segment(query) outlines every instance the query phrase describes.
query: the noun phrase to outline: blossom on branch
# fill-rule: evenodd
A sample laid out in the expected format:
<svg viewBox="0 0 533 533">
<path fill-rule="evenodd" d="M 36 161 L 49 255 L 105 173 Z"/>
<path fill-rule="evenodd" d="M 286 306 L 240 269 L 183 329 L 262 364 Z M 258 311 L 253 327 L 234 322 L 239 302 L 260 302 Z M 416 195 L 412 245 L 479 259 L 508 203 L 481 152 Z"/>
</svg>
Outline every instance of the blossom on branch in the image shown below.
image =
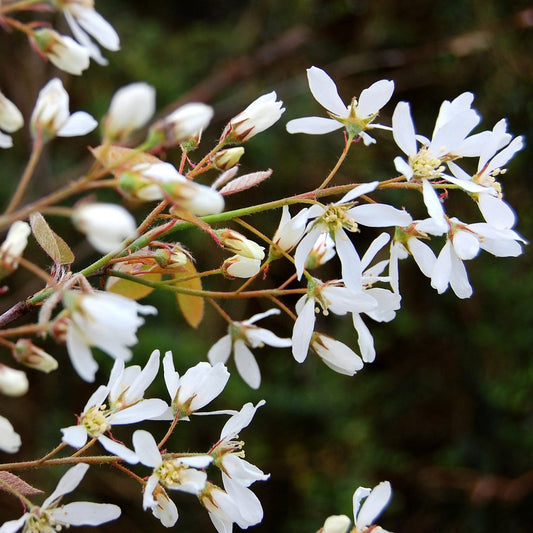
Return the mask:
<svg viewBox="0 0 533 533">
<path fill-rule="evenodd" d="M 12 140 L 10 136 L 3 133 L 3 131 L 10 133 L 16 131 L 22 127 L 24 123 L 24 120 L 22 115 L 18 108 L 7 98 L 0 91 L 0 148 L 10 148 L 12 145 Z"/>
</svg>

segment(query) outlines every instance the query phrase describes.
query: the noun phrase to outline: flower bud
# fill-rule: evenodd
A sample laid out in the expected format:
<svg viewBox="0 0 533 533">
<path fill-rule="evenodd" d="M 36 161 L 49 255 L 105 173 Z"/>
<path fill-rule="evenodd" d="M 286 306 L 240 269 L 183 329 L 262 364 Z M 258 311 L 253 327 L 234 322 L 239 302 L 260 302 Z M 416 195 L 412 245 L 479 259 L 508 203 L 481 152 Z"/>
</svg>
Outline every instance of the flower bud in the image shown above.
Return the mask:
<svg viewBox="0 0 533 533">
<path fill-rule="evenodd" d="M 214 233 L 224 247 L 238 254 L 249 258 L 262 260 L 265 255 L 263 247 L 245 237 L 241 234 L 233 230 L 225 228 L 227 229 L 215 230 Z"/>
<path fill-rule="evenodd" d="M 255 135 L 265 130 L 277 122 L 285 110 L 282 106 L 284 102 L 276 100 L 277 96 L 275 91 L 261 96 L 249 105 L 246 109 L 230 120 L 223 132 L 221 139 L 226 139 L 226 143 L 241 143 L 246 141 Z"/>
<path fill-rule="evenodd" d="M 241 255 L 235 255 L 225 260 L 221 267 L 223 273 L 228 279 L 239 278 L 249 278 L 255 275 L 260 271 L 261 261 L 258 259 L 249 258 Z"/>
<path fill-rule="evenodd" d="M 98 251 L 106 254 L 120 247 L 124 240 L 129 237 L 133 237 L 136 233 L 137 225 L 132 215 L 123 207 L 115 204 L 107 203 L 88 203 L 83 204 L 76 208 L 72 218 L 74 224 L 78 230 L 85 234 L 90 244 Z"/>
<path fill-rule="evenodd" d="M 14 428 L 7 418 L 0 416 L 0 450 L 1 450 L 7 453 L 16 453 L 20 449 L 21 443 L 21 439 L 19 434 L 15 432 Z"/>
<path fill-rule="evenodd" d="M 284 205 L 282 211 L 282 216 L 277 230 L 272 240 L 276 247 L 270 246 L 270 256 L 273 258 L 279 258 L 281 255 L 276 248 L 277 247 L 286 252 L 291 251 L 301 239 L 306 229 L 308 213 L 308 208 L 302 209 L 295 217 L 291 218 L 288 206 Z"/>
<path fill-rule="evenodd" d="M 16 106 L 0 92 L 0 129 L 11 133 L 18 130 L 23 126 L 24 122 L 23 116 Z"/>
<path fill-rule="evenodd" d="M 214 113 L 213 109 L 208 105 L 201 103 L 189 103 L 180 107 L 162 120 L 157 122 L 151 129 L 151 136 L 154 136 L 157 142 L 167 146 L 172 146 L 192 138 L 198 137 L 205 128 L 209 125 Z"/>
<path fill-rule="evenodd" d="M 347 533 L 348 529 L 351 525 L 351 521 L 348 516 L 344 515 L 332 515 L 326 519 L 322 528 L 316 533 Z"/>
<path fill-rule="evenodd" d="M 23 395 L 27 392 L 29 385 L 26 375 L 23 371 L 16 370 L 4 365 L 0 364 L 0 392 L 8 396 L 14 397 Z"/>
<path fill-rule="evenodd" d="M 182 250 L 179 246 L 176 246 L 170 250 L 165 248 L 161 248 L 157 250 L 154 254 L 154 259 L 159 266 L 166 269 L 177 268 L 186 265 L 188 261 L 188 257 Z"/>
<path fill-rule="evenodd" d="M 145 125 L 151 118 L 155 111 L 155 89 L 149 84 L 142 82 L 130 84 L 118 90 L 114 95 L 111 101 L 109 109 L 103 122 L 103 126 L 105 137 L 113 141 L 126 139 L 131 133 Z"/>
<path fill-rule="evenodd" d="M 213 164 L 218 170 L 225 171 L 233 167 L 237 164 L 244 153 L 244 147 L 235 147 L 224 150 L 219 151 L 213 158 Z"/>
<path fill-rule="evenodd" d="M 76 75 L 81 75 L 83 71 L 89 67 L 90 61 L 90 53 L 88 49 L 78 43 L 68 36 L 63 36 L 51 29 L 47 28 L 42 28 L 35 31 L 33 35 L 35 43 L 39 49 L 55 66 L 64 71 Z"/>
<path fill-rule="evenodd" d="M 224 199 L 221 194 L 207 186 L 186 180 L 182 182 L 168 183 L 162 186 L 162 187 L 176 205 L 176 207 L 183 208 L 198 216 L 204 216 L 221 213 L 224 208 Z"/>
<path fill-rule="evenodd" d="M 8 232 L 5 240 L 0 247 L 0 279 L 16 270 L 23 252 L 26 247 L 31 230 L 28 223 L 21 221 L 16 221 L 11 226 Z"/>
<path fill-rule="evenodd" d="M 47 373 L 57 369 L 58 365 L 57 361 L 49 354 L 37 346 L 33 344 L 31 340 L 27 339 L 19 339 L 13 349 L 13 356 L 18 362 L 28 367 Z"/>
<path fill-rule="evenodd" d="M 329 234 L 330 233 L 321 233 L 312 248 L 305 262 L 305 269 L 312 269 L 322 265 L 335 256 L 335 243 Z"/>
</svg>

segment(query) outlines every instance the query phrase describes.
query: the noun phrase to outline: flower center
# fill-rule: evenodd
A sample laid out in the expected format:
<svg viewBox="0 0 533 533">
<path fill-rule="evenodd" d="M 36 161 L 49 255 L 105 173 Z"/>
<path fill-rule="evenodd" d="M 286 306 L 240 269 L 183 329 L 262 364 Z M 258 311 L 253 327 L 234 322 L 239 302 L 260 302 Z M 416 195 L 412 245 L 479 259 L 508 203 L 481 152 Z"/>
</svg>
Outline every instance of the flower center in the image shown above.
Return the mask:
<svg viewBox="0 0 533 533">
<path fill-rule="evenodd" d="M 419 178 L 432 179 L 439 178 L 444 170 L 444 166 L 442 164 L 442 160 L 438 158 L 430 151 L 426 147 L 422 147 L 414 157 L 409 157 L 409 164 L 413 169 L 414 177 Z"/>
<path fill-rule="evenodd" d="M 330 234 L 334 235 L 338 229 L 344 228 L 350 232 L 354 232 L 358 231 L 358 225 L 353 218 L 348 215 L 348 211 L 351 206 L 347 205 L 338 205 L 330 204 L 323 215 L 317 221 L 327 226 Z"/>
<path fill-rule="evenodd" d="M 162 485 L 171 489 L 175 489 L 186 481 L 186 472 L 189 467 L 177 461 L 164 461 L 155 471 L 156 476 L 158 477 Z"/>
<path fill-rule="evenodd" d="M 92 437 L 97 437 L 101 435 L 109 428 L 109 424 L 103 412 L 106 406 L 102 405 L 99 407 L 92 407 L 82 416 L 81 422 L 88 434 Z"/>
<path fill-rule="evenodd" d="M 38 508 L 32 510 L 31 514 L 25 524 L 23 531 L 25 533 L 47 533 L 54 530 L 59 531 L 63 528 L 61 525 L 54 522 L 49 511 Z"/>
</svg>

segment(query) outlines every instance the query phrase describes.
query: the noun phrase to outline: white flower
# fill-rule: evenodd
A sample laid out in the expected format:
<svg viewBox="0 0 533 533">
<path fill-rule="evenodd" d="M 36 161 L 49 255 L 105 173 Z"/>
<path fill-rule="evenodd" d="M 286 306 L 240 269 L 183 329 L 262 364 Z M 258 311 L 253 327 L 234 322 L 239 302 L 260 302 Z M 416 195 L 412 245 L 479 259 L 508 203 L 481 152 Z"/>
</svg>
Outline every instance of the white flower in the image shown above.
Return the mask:
<svg viewBox="0 0 533 533">
<path fill-rule="evenodd" d="M 40 50 L 55 66 L 64 71 L 76 75 L 80 75 L 90 66 L 90 53 L 87 48 L 79 44 L 70 37 L 61 35 L 54 30 L 47 28 L 40 28 L 34 32 L 33 36 Z"/>
<path fill-rule="evenodd" d="M 76 489 L 89 468 L 87 464 L 80 463 L 68 470 L 61 478 L 56 488 L 40 507 L 34 506 L 19 519 L 5 522 L 0 528 L 0 533 L 14 533 L 24 527 L 24 531 L 47 532 L 59 531 L 64 527 L 85 525 L 96 526 L 117 519 L 122 512 L 117 505 L 86 502 L 77 502 L 59 506 L 60 498 Z"/>
<path fill-rule="evenodd" d="M 292 339 L 292 352 L 296 361 L 301 363 L 306 359 L 310 342 L 313 337 L 315 322 L 315 313 L 321 308 L 324 314 L 331 312 L 338 315 L 343 315 L 349 313 L 367 312 L 376 307 L 377 303 L 375 299 L 361 290 L 355 290 L 341 285 L 337 282 L 330 282 L 324 283 L 318 279 L 312 278 L 308 283 L 308 292 L 297 301 L 296 306 L 297 318 L 294 325 Z"/>
<path fill-rule="evenodd" d="M 25 372 L 9 367 L 0 363 L 0 393 L 9 396 L 16 397 L 24 395 L 28 391 L 29 383 Z"/>
<path fill-rule="evenodd" d="M 164 374 L 165 383 L 171 400 L 171 406 L 160 419 L 173 419 L 177 415 L 182 418 L 201 409 L 220 394 L 229 380 L 230 374 L 222 363 L 212 365 L 206 362 L 201 362 L 186 371 L 181 378 L 175 369 L 172 353 L 168 351 L 163 358 Z"/>
<path fill-rule="evenodd" d="M 283 102 L 277 100 L 276 91 L 271 92 L 263 95 L 255 100 L 243 111 L 230 120 L 226 126 L 222 134 L 221 139 L 225 139 L 229 143 L 242 143 L 272 126 L 276 122 L 277 122 L 285 110 L 282 106 Z"/>
<path fill-rule="evenodd" d="M 263 313 L 257 314 L 242 322 L 233 322 L 228 328 L 228 334 L 217 341 L 210 349 L 207 356 L 212 365 L 219 362 L 226 363 L 233 349 L 237 370 L 246 383 L 255 390 L 259 387 L 261 380 L 260 370 L 254 356 L 249 347 L 254 348 L 262 347 L 266 344 L 275 347 L 287 347 L 291 345 L 291 340 L 287 338 L 280 338 L 270 331 L 253 325 L 257 321 L 280 312 L 276 309 L 272 309 Z"/>
<path fill-rule="evenodd" d="M 86 235 L 89 242 L 97 251 L 106 254 L 120 248 L 125 239 L 136 235 L 137 224 L 133 216 L 123 207 L 116 204 L 108 203 L 84 203 L 75 208 L 72 218 L 73 222 L 77 229 Z"/>
<path fill-rule="evenodd" d="M 364 533 L 369 527 L 373 525 L 388 503 L 392 493 L 389 481 L 385 481 L 380 483 L 372 489 L 360 487 L 354 492 L 353 499 L 354 527 L 355 525 L 354 533 Z M 366 500 L 361 505 L 362 499 Z"/>
<path fill-rule="evenodd" d="M 320 204 L 313 205 L 308 212 L 308 219 L 316 219 L 309 223 L 306 229 L 307 234 L 300 242 L 296 250 L 294 258 L 298 279 L 302 276 L 306 259 L 316 242 L 323 233 L 328 233 L 333 238 L 342 265 L 342 277 L 346 285 L 357 290 L 361 288 L 361 269 L 359 256 L 345 230 L 356 232 L 359 224 L 372 227 L 403 226 L 409 225 L 412 220 L 410 215 L 406 212 L 385 204 L 373 203 L 353 206 L 353 200 L 376 189 L 379 182 L 376 181 L 357 186 L 345 195 L 337 202 L 324 206 Z"/>
<path fill-rule="evenodd" d="M 352 376 L 364 367 L 363 360 L 347 346 L 341 342 L 321 333 L 315 333 L 312 337 L 310 344 L 311 349 L 321 358 L 326 365 L 336 372 L 346 375 Z"/>
<path fill-rule="evenodd" d="M 316 66 L 307 69 L 307 74 L 310 90 L 314 97 L 327 111 L 331 118 L 307 117 L 288 121 L 286 128 L 289 133 L 324 134 L 346 127 L 347 134 L 362 138 L 365 145 L 377 142 L 365 130 L 374 128 L 391 129 L 384 126 L 372 123 L 377 116 L 380 110 L 390 99 L 394 90 L 394 82 L 387 80 L 381 80 L 373 84 L 368 88 L 363 90 L 358 100 L 354 97 L 350 105 L 346 106 L 338 94 L 336 85 L 326 72 Z"/>
<path fill-rule="evenodd" d="M 225 276 L 231 279 L 236 278 L 249 278 L 254 276 L 259 273 L 261 266 L 261 260 L 253 258 L 250 258 L 237 254 L 223 261 L 221 268 Z"/>
<path fill-rule="evenodd" d="M 20 449 L 21 443 L 21 438 L 19 434 L 15 431 L 12 425 L 9 420 L 4 417 L 0 415 L 0 450 L 7 453 L 16 453 Z"/>
<path fill-rule="evenodd" d="M 351 521 L 349 517 L 345 515 L 332 515 L 327 518 L 323 526 L 317 533 L 347 533 L 348 530 L 351 524 Z"/>
<path fill-rule="evenodd" d="M 470 93 L 464 93 L 451 102 L 445 101 L 442 105 L 435 126 L 431 140 L 416 134 L 408 102 L 398 102 L 392 117 L 393 137 L 397 144 L 408 157 L 408 162 L 399 156 L 394 159 L 396 170 L 404 175 L 407 180 L 416 179 L 422 181 L 424 202 L 430 215 L 444 230 L 446 226 L 443 206 L 430 180 L 446 178 L 443 163 L 465 155 L 472 156 L 480 153 L 484 137 L 474 136 L 467 138 L 472 129 L 478 124 L 480 119 L 476 112 L 470 107 L 474 96 Z M 423 143 L 420 149 L 417 145 L 419 139 Z"/>
<path fill-rule="evenodd" d="M 67 291 L 63 298 L 64 305 L 70 312 L 70 322 L 68 326 L 66 339 L 67 347 L 71 361 L 75 369 L 82 379 L 93 382 L 98 366 L 91 353 L 90 346 L 96 346 L 114 358 L 126 361 L 130 360 L 132 355 L 130 347 L 137 343 L 136 330 L 145 322 L 138 314 L 157 314 L 157 309 L 151 306 L 141 305 L 133 300 L 113 293 L 97 291 L 90 293 L 84 293 L 77 291 Z"/>
<path fill-rule="evenodd" d="M 275 248 L 279 248 L 285 252 L 290 252 L 298 243 L 303 236 L 304 235 L 308 218 L 308 208 L 302 209 L 298 214 L 293 217 L 290 216 L 289 207 L 285 204 L 282 209 L 282 216 L 278 227 L 272 240 L 276 247 L 270 247 L 270 256 L 279 257 L 279 252 Z"/>
<path fill-rule="evenodd" d="M 14 104 L 0 92 L 0 129 L 10 133 L 16 131 L 22 127 L 24 123 L 24 120 L 22 114 Z M 8 148 L 12 146 L 12 140 L 10 136 L 5 134 L 0 130 L 0 148 Z"/>
<path fill-rule="evenodd" d="M 31 126 L 32 134 L 34 138 L 42 135 L 45 141 L 57 136 L 61 136 L 66 137 L 84 135 L 90 132 L 97 126 L 97 122 L 92 116 L 85 112 L 81 111 L 76 112 L 71 115 L 69 111 L 69 95 L 58 78 L 54 78 L 47 83 L 40 92 L 31 118 Z"/>
<path fill-rule="evenodd" d="M 151 118 L 155 112 L 156 100 L 156 95 L 154 87 L 144 82 L 139 82 L 127 85 L 118 90 L 114 95 L 112 99 L 107 113 L 104 119 L 103 124 L 105 135 L 112 140 L 122 140 L 127 138 L 131 133 L 145 125 Z"/>
<path fill-rule="evenodd" d="M 219 230 L 215 230 L 214 233 L 220 242 L 225 248 L 242 256 L 254 259 L 262 260 L 265 257 L 264 248 L 255 242 L 248 239 L 238 232 L 227 228 Z"/>
<path fill-rule="evenodd" d="M 117 360 L 113 368 L 108 385 L 99 387 L 87 402 L 76 426 L 72 426 L 62 429 L 62 441 L 76 448 L 84 446 L 88 438 L 97 438 L 100 443 L 106 450 L 130 463 L 135 464 L 140 460 L 134 452 L 118 442 L 103 434 L 109 432 L 113 425 L 133 424 L 159 416 L 168 408 L 164 401 L 156 398 L 144 399 L 144 392 L 156 376 L 159 366 L 159 351 L 155 350 L 142 371 L 139 366 L 125 367 L 123 361 Z M 103 404 L 107 397 L 109 402 Z"/>
<path fill-rule="evenodd" d="M 118 34 L 114 29 L 94 8 L 94 0 L 53 0 L 57 7 L 62 10 L 74 36 L 79 43 L 89 50 L 91 57 L 97 62 L 102 65 L 106 65 L 108 62 L 101 54 L 98 46 L 94 44 L 89 35 L 93 37 L 96 41 L 105 48 L 112 51 L 116 51 L 120 49 L 120 40 Z"/>
<path fill-rule="evenodd" d="M 156 497 L 162 487 L 173 490 L 178 490 L 192 494 L 199 495 L 206 485 L 208 475 L 200 469 L 206 468 L 212 461 L 211 457 L 207 455 L 190 456 L 164 460 L 154 438 L 147 430 L 136 430 L 132 439 L 135 451 L 139 458 L 140 462 L 146 466 L 153 468 L 153 472 L 149 477 L 144 488 L 143 501 L 144 510 L 150 508 L 158 516 L 154 510 L 161 507 L 161 499 Z M 177 509 L 175 515 L 177 521 Z"/>
<path fill-rule="evenodd" d="M 31 229 L 28 223 L 21 221 L 15 221 L 10 227 L 5 239 L 0 248 L 0 277 L 4 274 L 12 272 L 17 269 L 20 259 L 27 245 L 28 237 L 31 233 Z"/>
</svg>

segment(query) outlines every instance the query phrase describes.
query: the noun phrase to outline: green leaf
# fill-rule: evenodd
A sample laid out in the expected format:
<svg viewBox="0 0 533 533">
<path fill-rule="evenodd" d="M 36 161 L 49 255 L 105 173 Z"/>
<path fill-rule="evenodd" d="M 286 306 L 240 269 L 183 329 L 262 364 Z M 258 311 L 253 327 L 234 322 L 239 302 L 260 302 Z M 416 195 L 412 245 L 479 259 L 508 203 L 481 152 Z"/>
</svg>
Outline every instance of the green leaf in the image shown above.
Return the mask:
<svg viewBox="0 0 533 533">
<path fill-rule="evenodd" d="M 42 215 L 38 212 L 34 212 L 29 217 L 30 225 L 35 238 L 43 249 L 52 259 L 57 264 L 69 264 L 73 262 L 75 258 L 73 253 L 65 241 L 52 230 Z"/>
</svg>

